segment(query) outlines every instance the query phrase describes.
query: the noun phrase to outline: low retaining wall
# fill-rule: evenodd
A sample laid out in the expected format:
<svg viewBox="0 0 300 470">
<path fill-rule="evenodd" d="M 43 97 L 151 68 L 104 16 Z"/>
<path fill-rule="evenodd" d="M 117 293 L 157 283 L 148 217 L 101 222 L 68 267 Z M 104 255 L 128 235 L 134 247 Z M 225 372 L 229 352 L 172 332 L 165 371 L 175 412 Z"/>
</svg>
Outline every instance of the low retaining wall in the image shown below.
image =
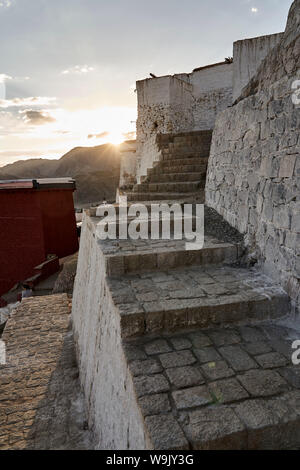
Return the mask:
<svg viewBox="0 0 300 470">
<path fill-rule="evenodd" d="M 96 444 L 97 449 L 141 449 L 152 448 L 145 432 L 143 418 L 137 404 L 130 371 L 123 351 L 121 339 L 120 316 L 118 311 L 114 305 L 106 283 L 105 262 L 95 235 L 95 225 L 90 217 L 85 213 L 83 224 L 77 274 L 75 282 L 72 313 L 73 325 L 81 382 L 86 400 L 89 425 L 92 430 Z"/>
</svg>

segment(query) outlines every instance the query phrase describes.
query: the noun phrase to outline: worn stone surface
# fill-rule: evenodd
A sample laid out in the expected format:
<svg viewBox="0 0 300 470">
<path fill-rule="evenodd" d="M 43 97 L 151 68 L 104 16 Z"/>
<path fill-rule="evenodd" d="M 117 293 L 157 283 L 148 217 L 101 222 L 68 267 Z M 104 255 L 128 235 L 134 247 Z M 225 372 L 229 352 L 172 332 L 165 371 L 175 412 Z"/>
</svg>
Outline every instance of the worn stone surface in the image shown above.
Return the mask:
<svg viewBox="0 0 300 470">
<path fill-rule="evenodd" d="M 220 351 L 221 355 L 226 359 L 232 368 L 236 371 L 242 371 L 252 369 L 258 367 L 257 363 L 238 345 L 222 347 L 221 346 Z"/>
<path fill-rule="evenodd" d="M 248 438 L 248 449 L 254 449 L 274 450 L 285 449 L 294 449 L 299 447 L 300 423 L 300 415 L 293 409 L 291 400 L 288 395 L 284 395 L 278 399 L 264 400 L 248 400 L 238 405 L 234 408 L 235 412 L 246 425 Z"/>
<path fill-rule="evenodd" d="M 299 263 L 299 184 L 300 152 L 299 129 L 299 105 L 295 91 L 300 76 L 299 49 L 300 40 L 299 31 L 299 4 L 298 0 L 292 4 L 286 29 L 278 44 L 268 55 L 244 92 L 238 104 L 219 114 L 215 126 L 211 148 L 206 185 L 206 203 L 217 211 L 233 226 L 245 235 L 245 242 L 248 248 L 248 259 L 250 263 L 258 262 L 267 274 L 271 276 L 284 287 L 292 299 L 295 307 L 300 306 Z"/>
<path fill-rule="evenodd" d="M 170 414 L 168 415 L 154 416 L 150 416 L 145 419 L 145 422 L 152 440 L 155 450 L 167 450 L 171 449 L 176 450 L 184 450 L 189 448 L 188 442 L 180 426 L 175 418 Z"/>
<path fill-rule="evenodd" d="M 238 401 L 246 398 L 249 396 L 246 391 L 234 377 L 230 379 L 222 380 L 215 382 L 211 383 L 209 387 L 210 391 L 213 395 L 215 402 L 220 403 L 228 403 Z"/>
<path fill-rule="evenodd" d="M 227 407 L 218 406 L 216 407 L 211 407 L 201 410 L 192 411 L 188 413 L 184 425 L 184 429 L 189 439 L 192 444 L 192 448 L 198 450 L 221 450 L 234 449 L 239 450 L 247 448 L 247 436 L 245 428 L 242 422 L 234 412 L 234 411 Z"/>
<path fill-rule="evenodd" d="M 157 415 L 161 413 L 167 412 L 171 410 L 170 402 L 167 393 L 162 394 L 147 395 L 139 398 L 139 404 L 141 408 L 144 415 L 145 416 Z"/>
<path fill-rule="evenodd" d="M 203 386 L 194 387 L 183 390 L 177 391 L 172 393 L 172 396 L 175 402 L 176 408 L 179 410 L 189 408 L 200 407 L 198 406 L 206 405 L 212 402 L 212 399 L 207 387 Z"/>
<path fill-rule="evenodd" d="M 93 447 L 90 433 L 86 429 L 86 418 L 83 398 L 80 391 L 77 367 L 70 321 L 70 305 L 67 295 L 62 294 L 44 297 L 36 297 L 24 300 L 12 315 L 6 326 L 2 339 L 6 345 L 6 365 L 0 366 L 0 449 L 32 449 L 36 450 L 59 449 L 88 449 Z"/>
<path fill-rule="evenodd" d="M 238 377 L 238 378 L 248 392 L 254 397 L 274 395 L 287 390 L 288 387 L 286 381 L 275 371 L 267 370 L 252 370 L 247 372 L 243 375 Z"/>
<path fill-rule="evenodd" d="M 167 381 L 163 375 L 158 374 L 153 376 L 141 376 L 134 379 L 135 388 L 139 397 L 145 395 L 147 395 L 155 393 L 168 391 L 169 386 Z"/>
<path fill-rule="evenodd" d="M 142 396 L 141 410 L 144 416 L 163 417 L 171 412 L 193 449 L 243 449 L 300 448 L 299 428 L 300 404 L 299 366 L 293 366 L 291 362 L 292 348 L 293 339 L 298 331 L 279 324 L 266 322 L 262 323 L 225 328 L 183 330 L 177 333 L 163 333 L 124 341 L 124 346 L 130 344 L 128 360 L 131 373 L 135 373 L 137 360 L 132 359 L 132 350 L 136 347 L 141 355 L 145 354 L 143 361 L 138 361 L 140 369 L 144 371 L 144 376 L 136 388 L 136 393 Z M 161 355 L 158 348 L 155 355 L 151 349 L 146 353 L 149 344 L 165 344 L 172 350 Z M 277 351 L 280 343 L 290 345 L 290 357 L 289 361 Z M 177 351 L 178 340 L 188 348 Z M 158 371 L 154 372 L 152 361 L 161 366 Z M 225 337 L 231 344 L 223 346 Z M 164 387 L 164 391 L 157 390 L 157 385 Z M 195 348 L 193 343 L 198 339 L 196 344 L 203 347 Z M 182 355 L 187 365 L 181 365 Z"/>
<path fill-rule="evenodd" d="M 204 383 L 204 379 L 201 373 L 199 368 L 190 366 L 183 367 L 178 367 L 166 369 L 166 373 L 169 380 L 172 385 L 179 389 L 192 386 L 197 385 Z"/>
<path fill-rule="evenodd" d="M 155 332 L 159 330 L 179 330 L 183 327 L 199 326 L 203 328 L 215 324 L 227 324 L 244 321 L 248 318 L 255 319 L 277 318 L 289 309 L 289 299 L 282 289 L 256 270 L 251 270 L 237 266 L 216 266 L 212 265 L 207 267 L 197 266 L 166 270 L 158 272 L 154 271 L 117 277 L 109 278 L 108 283 L 114 303 L 120 311 L 122 324 L 122 333 L 124 337 L 141 335 L 145 332 Z M 218 346 L 238 345 L 242 338 L 238 330 L 226 329 L 219 331 L 210 328 L 205 334 L 199 331 L 186 339 L 197 349 L 214 344 Z M 147 291 L 147 295 L 157 299 L 149 301 L 149 297 L 140 298 L 141 290 Z M 164 343 L 157 346 L 162 348 L 162 352 L 171 346 Z M 149 348 L 156 352 L 156 346 L 149 344 Z M 159 281 L 158 274 L 163 277 L 163 281 Z M 170 256 L 176 256 L 175 250 Z M 208 278 L 211 284 L 206 284 Z"/>
<path fill-rule="evenodd" d="M 233 376 L 234 374 L 233 370 L 231 369 L 225 361 L 215 361 L 202 365 L 202 370 L 207 377 L 212 380 L 222 379 L 221 378 Z"/>
</svg>

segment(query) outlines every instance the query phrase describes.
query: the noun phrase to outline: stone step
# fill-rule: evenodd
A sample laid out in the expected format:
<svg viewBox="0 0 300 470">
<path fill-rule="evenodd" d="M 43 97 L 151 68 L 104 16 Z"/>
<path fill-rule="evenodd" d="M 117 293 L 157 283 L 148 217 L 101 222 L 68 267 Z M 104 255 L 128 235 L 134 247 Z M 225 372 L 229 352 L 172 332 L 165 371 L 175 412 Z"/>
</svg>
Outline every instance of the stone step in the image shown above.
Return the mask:
<svg viewBox="0 0 300 470">
<path fill-rule="evenodd" d="M 209 151 L 211 143 L 211 140 L 207 139 L 200 142 L 172 142 L 168 144 L 168 148 L 171 150 L 175 150 L 180 152 L 184 150 L 189 149 L 192 151 L 197 151 L 204 152 L 208 150 Z"/>
<path fill-rule="evenodd" d="M 206 161 L 205 163 L 195 164 L 187 164 L 177 165 L 175 164 L 171 166 L 169 165 L 157 165 L 152 168 L 147 170 L 147 175 L 158 174 L 164 173 L 165 174 L 175 173 L 179 174 L 188 173 L 206 173 L 207 163 Z"/>
<path fill-rule="evenodd" d="M 193 152 L 187 151 L 179 153 L 180 152 L 162 152 L 162 161 L 176 160 L 181 159 L 188 159 L 197 158 L 200 160 L 204 159 L 208 159 L 209 155 L 209 151 L 203 152 L 191 151 Z"/>
<path fill-rule="evenodd" d="M 187 202 L 195 202 L 195 197 L 198 203 L 204 203 L 205 197 L 204 190 L 199 190 L 196 192 L 189 192 L 183 193 L 173 192 L 175 193 L 169 192 L 130 192 L 126 193 L 129 202 L 134 202 L 134 201 L 138 202 L 147 201 L 176 201 L 179 199 L 185 198 Z"/>
<path fill-rule="evenodd" d="M 138 250 L 135 249 L 134 243 L 128 243 L 128 248 L 114 254 L 107 254 L 106 259 L 106 271 L 108 275 L 113 277 L 128 274 L 144 273 L 157 270 L 179 268 L 189 266 L 204 266 L 236 263 L 241 252 L 241 247 L 236 245 L 216 241 L 206 243 L 202 249 L 198 249 L 195 243 L 195 249 L 187 249 L 185 240 L 159 240 L 155 243 L 152 239 L 148 245 L 140 245 Z M 109 252 L 109 247 L 103 247 L 104 252 Z M 191 248 L 194 244 L 189 244 Z"/>
<path fill-rule="evenodd" d="M 142 338 L 122 340 L 123 349 L 134 386 L 137 404 L 143 416 L 147 431 L 154 450 L 182 450 L 186 449 L 199 450 L 259 450 L 300 449 L 300 391 L 292 379 L 290 357 L 283 355 L 281 350 L 287 348 L 283 338 L 288 334 L 283 326 L 277 329 L 281 339 L 271 330 L 275 327 L 269 321 L 266 325 L 267 332 L 258 325 L 200 330 L 196 328 L 171 334 L 166 333 L 146 335 Z M 296 331 L 291 329 L 287 332 L 295 336 Z"/>
<path fill-rule="evenodd" d="M 168 200 L 165 199 L 161 200 L 146 200 L 142 201 L 143 206 L 147 208 L 149 213 L 151 210 L 151 205 L 154 204 L 174 204 L 174 200 Z M 183 209 L 184 204 L 194 204 L 198 203 L 202 203 L 195 199 L 191 199 L 190 195 L 182 195 L 182 197 L 176 200 L 176 204 L 180 204 Z M 97 207 L 92 207 L 86 210 L 89 216 L 96 219 L 100 219 L 97 216 Z M 120 211 L 120 203 L 116 203 L 108 205 L 114 207 L 116 215 L 118 215 Z M 133 206 L 131 205 L 136 205 L 136 201 L 128 202 L 128 207 Z M 122 193 L 121 198 L 127 195 Z M 199 193 L 196 194 L 199 196 Z M 194 211 L 195 213 L 195 208 Z"/>
<path fill-rule="evenodd" d="M 162 168 L 175 166 L 190 165 L 203 165 L 203 166 L 207 165 L 208 161 L 208 157 L 204 157 L 206 158 L 182 158 L 171 160 L 162 160 L 158 162 L 154 162 L 153 167 L 161 166 Z"/>
<path fill-rule="evenodd" d="M 184 216 L 184 209 L 179 216 L 173 212 L 166 211 L 163 215 L 161 211 L 159 213 L 158 221 L 151 216 L 151 208 L 147 208 L 149 214 L 146 218 L 139 217 L 140 222 L 139 225 L 139 229 L 144 233 L 148 233 L 150 238 L 152 222 L 158 223 L 159 235 L 162 240 L 162 231 L 164 227 L 170 227 L 170 233 L 173 239 L 174 231 L 174 226 L 178 231 L 178 227 L 180 227 L 183 234 L 184 230 L 184 224 L 190 224 L 193 231 L 195 231 L 197 227 L 197 219 L 195 215 L 191 216 Z M 137 216 L 129 217 L 127 213 L 127 218 L 122 215 L 116 219 L 115 217 L 111 218 L 107 216 L 97 218 L 100 223 L 102 221 L 106 224 L 113 224 L 116 228 L 116 236 L 118 240 L 121 232 L 122 234 L 132 221 L 135 221 Z M 157 246 L 157 241 L 155 240 L 152 247 L 154 251 Z M 142 210 L 138 206 L 137 211 Z M 163 243 L 167 244 L 169 240 Z M 173 240 L 170 241 L 172 246 Z M 148 244 L 151 245 L 151 240 Z"/>
<path fill-rule="evenodd" d="M 204 170 L 201 174 L 201 172 L 181 173 L 164 173 L 152 174 L 151 176 L 145 177 L 144 178 L 148 178 L 150 183 L 171 182 L 176 182 L 199 181 L 203 181 L 205 182 L 206 173 Z"/>
<path fill-rule="evenodd" d="M 197 191 L 197 190 L 205 185 L 205 181 L 191 181 L 187 182 L 179 182 L 157 183 L 144 183 L 138 184 L 133 186 L 133 192 L 141 193 L 142 192 L 174 192 L 179 191 L 180 193 L 184 193 L 193 191 Z"/>
<path fill-rule="evenodd" d="M 185 132 L 174 134 L 160 134 L 157 136 L 159 143 L 164 144 L 162 143 L 177 142 L 189 142 L 187 141 L 196 142 L 200 142 L 204 139 L 211 139 L 213 130 L 203 130 L 201 131 L 197 131 Z"/>
<path fill-rule="evenodd" d="M 288 295 L 279 287 L 258 271 L 229 266 L 216 267 L 194 266 L 178 269 L 161 268 L 160 272 L 144 273 L 135 275 L 107 278 L 113 300 L 120 313 L 123 338 L 161 331 L 175 331 L 181 329 L 196 327 L 204 328 L 218 325 L 235 324 L 248 320 L 253 321 L 279 318 L 289 311 L 290 305 Z"/>
</svg>

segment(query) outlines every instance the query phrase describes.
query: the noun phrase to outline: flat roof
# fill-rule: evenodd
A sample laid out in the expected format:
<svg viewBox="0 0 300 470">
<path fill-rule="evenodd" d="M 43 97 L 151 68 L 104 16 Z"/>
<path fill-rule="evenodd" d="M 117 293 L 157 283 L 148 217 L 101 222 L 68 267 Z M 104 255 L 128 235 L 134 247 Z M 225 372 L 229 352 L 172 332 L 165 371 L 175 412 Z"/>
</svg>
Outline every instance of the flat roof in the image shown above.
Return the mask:
<svg viewBox="0 0 300 470">
<path fill-rule="evenodd" d="M 27 179 L 4 180 L 0 180 L 0 190 L 9 189 L 33 189 L 37 190 L 42 189 L 71 189 L 76 190 L 76 185 L 75 180 L 70 177 L 65 177 L 63 178 L 49 178 Z"/>
</svg>

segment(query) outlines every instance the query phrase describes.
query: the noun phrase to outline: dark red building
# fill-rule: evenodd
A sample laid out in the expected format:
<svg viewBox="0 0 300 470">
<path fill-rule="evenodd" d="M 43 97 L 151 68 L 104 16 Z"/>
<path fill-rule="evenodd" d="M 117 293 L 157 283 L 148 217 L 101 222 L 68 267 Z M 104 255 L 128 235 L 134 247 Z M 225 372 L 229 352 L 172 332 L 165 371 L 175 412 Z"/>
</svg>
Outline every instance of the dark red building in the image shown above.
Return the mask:
<svg viewBox="0 0 300 470">
<path fill-rule="evenodd" d="M 73 197 L 73 193 L 75 189 L 75 181 L 69 178 L 59 178 L 55 179 L 20 180 L 10 181 L 0 181 L 0 296 L 7 292 L 19 281 L 23 281 L 36 273 L 34 268 L 45 262 L 50 255 L 55 255 L 59 258 L 75 253 L 78 249 L 78 242 Z"/>
</svg>

